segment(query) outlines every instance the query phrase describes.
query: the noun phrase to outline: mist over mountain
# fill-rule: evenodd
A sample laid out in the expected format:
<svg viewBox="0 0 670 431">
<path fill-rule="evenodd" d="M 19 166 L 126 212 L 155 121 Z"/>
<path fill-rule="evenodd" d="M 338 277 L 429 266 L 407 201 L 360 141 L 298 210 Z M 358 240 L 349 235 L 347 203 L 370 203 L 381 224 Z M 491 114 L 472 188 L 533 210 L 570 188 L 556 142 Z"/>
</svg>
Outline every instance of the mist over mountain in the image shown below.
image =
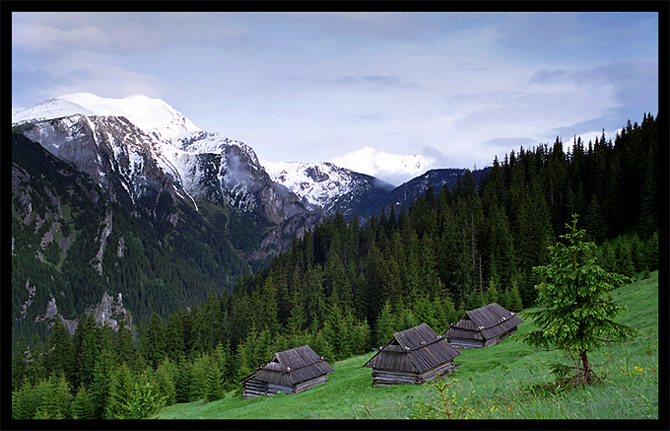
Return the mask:
<svg viewBox="0 0 670 431">
<path fill-rule="evenodd" d="M 403 183 L 408 178 L 412 178 L 422 174 L 435 165 L 436 161 L 434 158 L 418 154 L 410 155 L 403 155 L 390 153 L 376 150 L 369 146 L 365 146 L 364 148 L 332 159 L 330 163 L 358 172 L 379 178 L 381 178 L 390 183 L 397 184 Z"/>
</svg>

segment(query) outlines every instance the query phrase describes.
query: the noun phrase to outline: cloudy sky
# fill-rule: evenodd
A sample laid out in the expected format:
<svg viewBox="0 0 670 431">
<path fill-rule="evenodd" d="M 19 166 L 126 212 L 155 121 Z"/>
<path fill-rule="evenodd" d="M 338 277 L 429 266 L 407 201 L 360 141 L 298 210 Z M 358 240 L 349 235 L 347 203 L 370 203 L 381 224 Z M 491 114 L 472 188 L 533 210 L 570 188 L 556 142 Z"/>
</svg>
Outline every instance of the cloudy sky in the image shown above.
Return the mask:
<svg viewBox="0 0 670 431">
<path fill-rule="evenodd" d="M 366 147 L 394 154 L 420 154 L 433 158 L 435 167 L 482 167 L 513 149 L 553 142 L 557 136 L 570 143 L 576 134 L 591 139 L 603 130 L 612 134 L 629 120 L 640 122 L 645 112 L 658 113 L 658 14 L 652 13 L 262 13 L 12 13 L 12 108 L 29 107 L 50 98 L 77 92 L 91 92 L 100 96 L 118 98 L 138 94 L 163 99 L 203 128 L 250 144 L 262 160 L 315 162 L 326 161 Z"/>
</svg>

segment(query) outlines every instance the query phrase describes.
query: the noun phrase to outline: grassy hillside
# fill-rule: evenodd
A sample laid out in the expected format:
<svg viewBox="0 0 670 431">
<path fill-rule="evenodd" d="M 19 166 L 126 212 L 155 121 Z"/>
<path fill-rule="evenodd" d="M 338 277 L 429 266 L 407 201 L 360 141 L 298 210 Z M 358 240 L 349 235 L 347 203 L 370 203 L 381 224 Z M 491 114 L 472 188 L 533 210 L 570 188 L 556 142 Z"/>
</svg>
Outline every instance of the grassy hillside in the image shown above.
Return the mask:
<svg viewBox="0 0 670 431">
<path fill-rule="evenodd" d="M 553 380 L 546 364 L 560 357 L 560 352 L 538 351 L 511 337 L 490 348 L 465 350 L 455 361 L 459 370 L 448 378 L 458 380 L 451 388 L 460 400 L 474 392 L 468 403 L 468 419 L 658 419 L 658 272 L 653 272 L 650 277 L 613 291 L 613 300 L 630 307 L 618 320 L 637 329 L 639 333 L 632 341 L 606 347 L 593 355 L 591 360 L 603 382 L 587 388 L 563 389 L 547 384 Z M 245 400 L 230 393 L 222 400 L 206 403 L 201 401 L 173 405 L 163 409 L 156 417 L 160 419 L 348 419 L 354 418 L 403 419 L 415 412 L 415 401 L 429 402 L 436 392 L 427 386 L 407 385 L 388 387 L 371 387 L 371 369 L 361 367 L 375 353 L 371 353 L 334 363 L 335 371 L 329 375 L 328 382 L 297 395 L 282 395 Z M 531 331 L 532 323 L 527 320 L 519 328 L 519 334 Z"/>
</svg>

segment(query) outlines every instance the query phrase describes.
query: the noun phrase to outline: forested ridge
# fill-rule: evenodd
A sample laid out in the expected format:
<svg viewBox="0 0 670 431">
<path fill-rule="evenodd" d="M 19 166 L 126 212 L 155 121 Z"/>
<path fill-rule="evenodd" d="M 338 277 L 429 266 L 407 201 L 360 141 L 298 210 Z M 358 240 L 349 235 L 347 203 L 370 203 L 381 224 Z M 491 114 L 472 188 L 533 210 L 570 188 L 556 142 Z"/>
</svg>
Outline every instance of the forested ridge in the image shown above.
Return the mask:
<svg viewBox="0 0 670 431">
<path fill-rule="evenodd" d="M 555 143 L 509 152 L 502 161 L 496 158 L 488 174 L 477 186 L 468 171 L 453 188 L 429 189 L 414 202 L 381 211 L 360 224 L 357 215 L 347 222 L 340 213 L 308 232 L 262 270 L 239 281 L 233 292 L 219 295 L 212 291 L 204 303 L 185 308 L 164 320 L 156 313 L 139 327 L 135 336 L 123 324 L 117 332 L 95 325 L 91 318 L 81 323 L 73 337 L 57 322 L 46 340 L 34 339 L 30 350 L 22 338 L 15 347 L 12 361 L 13 413 L 14 418 L 52 417 L 71 418 L 127 418 L 148 416 L 165 404 L 203 399 L 210 400 L 221 398 L 226 389 L 239 388 L 239 381 L 272 357 L 272 353 L 305 344 L 333 362 L 386 343 L 393 332 L 425 322 L 441 333 L 467 310 L 493 301 L 515 312 L 534 304 L 538 280 L 531 268 L 548 263 L 548 248 L 563 232 L 573 213 L 579 215 L 580 226 L 598 246 L 598 259 L 604 269 L 632 276 L 657 268 L 659 211 L 658 138 L 656 118 L 645 114 L 641 125 L 628 123 L 612 142 L 603 135 L 586 144 L 577 138 L 569 146 L 557 139 Z"/>
</svg>

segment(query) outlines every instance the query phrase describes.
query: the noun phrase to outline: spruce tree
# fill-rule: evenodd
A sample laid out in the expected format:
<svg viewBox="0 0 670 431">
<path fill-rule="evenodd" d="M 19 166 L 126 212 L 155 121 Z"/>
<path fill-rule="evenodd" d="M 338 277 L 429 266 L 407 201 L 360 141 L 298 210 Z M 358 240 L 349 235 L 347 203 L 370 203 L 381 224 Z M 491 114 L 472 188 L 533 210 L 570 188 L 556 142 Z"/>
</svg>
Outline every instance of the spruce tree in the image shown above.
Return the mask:
<svg viewBox="0 0 670 431">
<path fill-rule="evenodd" d="M 80 386 L 75 396 L 71 406 L 71 413 L 72 419 L 95 419 L 95 414 L 93 401 L 88 390 L 84 386 Z"/>
<path fill-rule="evenodd" d="M 206 372 L 205 401 L 205 402 L 209 402 L 223 398 L 225 395 L 223 377 L 219 365 L 213 358 L 209 358 L 209 365 Z"/>
<path fill-rule="evenodd" d="M 499 304 L 510 311 L 518 312 L 522 310 L 523 308 L 522 300 L 519 292 L 518 283 L 518 276 L 514 274 L 511 284 L 505 290 L 503 297 L 505 298 L 501 301 L 505 304 Z"/>
<path fill-rule="evenodd" d="M 62 393 L 63 387 L 59 388 L 53 376 L 46 379 L 42 380 L 37 383 L 34 388 L 38 398 L 37 408 L 33 414 L 33 418 L 38 419 L 65 419 L 69 409 L 69 401 L 66 396 Z M 69 396 L 69 390 L 66 386 L 67 393 Z"/>
<path fill-rule="evenodd" d="M 279 330 L 278 315 L 278 309 L 276 295 L 276 290 L 272 276 L 268 276 L 265 280 L 260 295 L 259 311 L 258 316 L 259 322 L 258 327 L 261 329 L 266 329 L 273 335 L 278 334 Z"/>
<path fill-rule="evenodd" d="M 333 348 L 334 352 L 332 360 L 340 360 L 350 356 L 349 342 L 346 331 L 349 321 L 346 317 L 340 305 L 339 298 L 337 291 L 333 291 L 329 300 L 323 328 L 323 335 L 325 339 Z"/>
<path fill-rule="evenodd" d="M 418 297 L 415 309 L 415 314 L 418 322 L 425 323 L 432 328 L 436 328 L 440 326 L 441 320 L 438 315 L 437 310 L 433 307 L 433 303 L 424 292 Z"/>
<path fill-rule="evenodd" d="M 296 283 L 292 286 L 290 303 L 291 305 L 291 310 L 287 320 L 286 329 L 289 336 L 294 337 L 301 333 L 305 325 L 306 321 L 305 313 L 303 303 L 302 289 L 300 283 L 296 281 Z M 295 280 L 297 278 L 297 274 L 294 277 Z"/>
<path fill-rule="evenodd" d="M 119 322 L 118 328 L 114 342 L 114 350 L 116 354 L 116 364 L 120 365 L 125 362 L 131 370 L 138 371 L 139 364 L 138 363 L 138 354 L 133 342 L 133 338 L 131 330 L 126 325 L 125 319 L 122 318 Z M 171 344 L 177 341 L 174 338 L 168 337 Z"/>
<path fill-rule="evenodd" d="M 39 396 L 32 383 L 26 379 L 20 389 L 12 391 L 12 419 L 31 419 L 35 414 L 40 402 Z"/>
<path fill-rule="evenodd" d="M 233 377 L 232 370 L 232 361 L 230 348 L 230 344 L 227 340 L 225 343 L 219 342 L 214 350 L 212 354 L 212 358 L 218 366 L 221 372 L 224 387 L 228 387 L 232 382 Z"/>
<path fill-rule="evenodd" d="M 127 419 L 140 419 L 145 418 L 157 412 L 165 405 L 165 401 L 159 392 L 146 370 L 140 376 L 134 384 L 129 397 L 126 402 Z"/>
<path fill-rule="evenodd" d="M 27 375 L 28 350 L 25 338 L 22 333 L 16 342 L 13 346 L 13 350 L 11 366 L 12 370 L 12 389 L 17 391 Z"/>
<path fill-rule="evenodd" d="M 58 374 L 62 372 L 72 381 L 75 379 L 74 372 L 75 365 L 73 361 L 74 348 L 70 336 L 65 327 L 59 320 L 55 320 L 51 329 L 51 333 L 47 343 L 45 359 L 45 365 L 46 369 L 49 374 L 55 373 Z"/>
<path fill-rule="evenodd" d="M 134 381 L 127 364 L 121 364 L 123 365 L 112 374 L 112 379 L 107 406 L 103 418 L 106 419 L 127 419 L 132 417 L 132 413 L 128 403 L 134 389 Z"/>
<path fill-rule="evenodd" d="M 371 336 L 371 330 L 367 320 L 362 320 L 364 321 L 358 323 L 354 326 L 353 331 L 351 335 L 352 345 L 352 353 L 357 355 L 362 354 L 366 352 L 370 346 Z"/>
<path fill-rule="evenodd" d="M 74 342 L 74 347 L 77 367 L 76 378 L 76 386 L 83 385 L 88 387 L 92 384 L 94 375 L 94 369 L 99 353 L 99 337 L 97 328 L 92 315 L 88 314 L 78 325 L 75 333 Z"/>
<path fill-rule="evenodd" d="M 161 317 L 155 312 L 152 313 L 149 324 L 144 333 L 141 339 L 142 355 L 149 365 L 154 369 L 156 368 L 159 362 L 166 354 L 166 346 L 165 329 Z"/>
<path fill-rule="evenodd" d="M 586 230 L 589 234 L 590 238 L 597 244 L 602 243 L 607 236 L 607 227 L 597 195 L 595 193 L 591 198 L 590 202 L 588 206 L 585 221 Z"/>
<path fill-rule="evenodd" d="M 628 277 L 605 270 L 597 265 L 594 253 L 596 247 L 594 243 L 585 241 L 585 231 L 577 229 L 577 215 L 573 215 L 572 225 L 567 225 L 569 232 L 561 236 L 568 244 L 558 243 L 550 248 L 550 264 L 534 268 L 542 277 L 543 281 L 537 286 L 540 309 L 530 314 L 539 328 L 524 335 L 522 339 L 532 346 L 559 349 L 577 360 L 573 366 L 558 364 L 552 365 L 552 371 L 558 378 L 574 384 L 589 384 L 601 380 L 595 373 L 589 359 L 588 355 L 609 342 L 621 341 L 629 338 L 631 329 L 612 320 L 626 308 L 611 301 L 611 297 L 603 297 L 621 284 L 631 281 Z"/>
<path fill-rule="evenodd" d="M 71 405 L 73 397 L 71 392 L 70 385 L 64 373 L 60 372 L 54 384 L 55 408 L 53 411 L 54 414 L 54 418 L 63 419 L 67 419 L 71 418 Z"/>
<path fill-rule="evenodd" d="M 492 278 L 494 277 L 490 278 L 488 287 L 486 291 L 487 300 L 485 301 L 488 303 L 499 303 L 500 298 L 500 294 L 494 278 Z"/>
<path fill-rule="evenodd" d="M 176 400 L 176 387 L 175 382 L 177 378 L 177 368 L 174 362 L 166 356 L 160 363 L 155 372 L 155 379 L 156 387 L 162 397 L 165 401 L 165 405 L 172 405 Z"/>
<path fill-rule="evenodd" d="M 191 401 L 192 372 L 191 370 L 192 364 L 186 360 L 185 355 L 181 354 L 177 366 L 177 371 L 175 383 L 175 388 L 176 402 L 182 403 Z"/>
<path fill-rule="evenodd" d="M 28 360 L 28 365 L 26 374 L 27 378 L 36 383 L 46 379 L 48 375 L 45 365 L 46 354 L 46 348 L 40 339 L 39 335 L 35 334 L 33 338 L 33 346 L 29 353 Z"/>
<path fill-rule="evenodd" d="M 191 400 L 199 400 L 205 398 L 207 393 L 207 373 L 209 366 L 209 358 L 202 353 L 193 360 L 193 363 L 191 369 L 192 375 L 190 392 Z"/>
<path fill-rule="evenodd" d="M 398 310 L 398 315 L 395 331 L 401 331 L 415 326 L 421 323 L 415 315 L 411 308 L 406 308 L 404 307 Z"/>
<path fill-rule="evenodd" d="M 659 242 L 658 243 L 659 237 L 657 229 L 645 242 L 644 249 L 642 252 L 642 257 L 648 270 L 652 271 L 658 268 Z"/>
<path fill-rule="evenodd" d="M 308 321 L 310 326 L 317 328 L 321 328 L 325 309 L 325 300 L 323 288 L 323 279 L 321 265 L 317 264 L 309 270 L 308 270 L 305 282 L 305 286 L 303 292 L 307 302 Z"/>
<path fill-rule="evenodd" d="M 395 324 L 393 316 L 390 302 L 387 300 L 384 305 L 379 316 L 376 321 L 375 332 L 375 344 L 378 346 L 382 346 L 389 342 L 392 336 L 393 336 Z"/>
<path fill-rule="evenodd" d="M 170 341 L 166 347 L 168 356 L 173 360 L 177 360 L 181 354 L 186 352 L 185 345 L 185 337 L 183 325 L 179 313 L 174 313 L 169 316 L 166 326 L 166 337 Z"/>
<path fill-rule="evenodd" d="M 106 409 L 111 388 L 111 374 L 115 367 L 114 355 L 111 343 L 108 341 L 102 348 L 99 356 L 96 361 L 94 368 L 92 385 L 90 387 L 90 392 L 94 405 L 94 413 L 97 418 L 103 418 Z"/>
</svg>

